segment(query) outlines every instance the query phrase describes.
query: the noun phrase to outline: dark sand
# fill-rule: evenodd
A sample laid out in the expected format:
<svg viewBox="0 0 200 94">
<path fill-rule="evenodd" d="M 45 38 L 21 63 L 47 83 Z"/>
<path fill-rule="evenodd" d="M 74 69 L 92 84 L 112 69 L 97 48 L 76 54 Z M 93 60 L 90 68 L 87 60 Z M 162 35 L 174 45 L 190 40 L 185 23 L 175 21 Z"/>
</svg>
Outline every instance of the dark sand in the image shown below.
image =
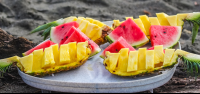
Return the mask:
<svg viewBox="0 0 200 94">
<path fill-rule="evenodd" d="M 33 42 L 36 43 L 43 41 L 43 38 L 40 36 L 41 32 L 36 33 L 29 36 L 30 31 L 42 24 L 56 20 L 60 18 L 64 18 L 70 16 L 77 16 L 90 17 L 98 20 L 105 21 L 110 21 L 114 19 L 125 20 L 124 16 L 125 17 L 132 16 L 136 19 L 140 15 L 148 14 L 149 17 L 156 17 L 155 13 L 161 12 L 165 12 L 169 15 L 174 15 L 178 13 L 183 13 L 200 12 L 200 0 L 0 0 L 0 28 L 1 28 L 10 34 L 16 37 L 24 37 Z M 174 76 L 169 82 L 164 85 L 160 87 L 155 89 L 154 92 L 180 92 L 187 93 L 191 92 L 196 93 L 194 92 L 199 92 L 200 87 L 199 82 L 199 78 L 196 82 L 187 77 L 180 67 L 178 67 L 176 72 L 175 72 Z M 33 93 L 36 92 L 40 92 L 40 90 L 29 86 L 24 84 L 17 73 L 15 68 L 13 68 L 12 74 L 15 74 L 16 79 L 12 77 L 6 76 L 10 79 L 4 80 L 6 79 L 0 79 L 0 93 L 7 92 L 5 93 L 11 92 L 15 93 L 16 92 L 29 92 Z M 192 28 L 187 22 L 184 26 L 182 35 L 180 41 L 183 50 L 194 53 L 200 54 L 200 34 L 199 32 L 194 44 L 193 46 L 191 43 L 191 32 Z M 3 53 L 0 52 L 0 56 L 4 56 Z M 187 83 L 186 85 L 180 83 Z M 7 58 L 6 57 L 1 58 Z"/>
</svg>

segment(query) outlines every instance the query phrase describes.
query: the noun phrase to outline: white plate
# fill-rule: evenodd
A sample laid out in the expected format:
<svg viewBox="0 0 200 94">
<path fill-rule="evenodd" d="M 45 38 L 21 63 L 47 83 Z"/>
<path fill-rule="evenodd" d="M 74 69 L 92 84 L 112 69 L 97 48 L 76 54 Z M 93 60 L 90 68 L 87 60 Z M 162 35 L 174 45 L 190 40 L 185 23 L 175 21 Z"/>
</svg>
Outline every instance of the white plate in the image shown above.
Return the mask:
<svg viewBox="0 0 200 94">
<path fill-rule="evenodd" d="M 52 91 L 66 92 L 83 93 L 128 93 L 139 92 L 153 89 L 158 87 L 164 84 L 170 80 L 174 73 L 176 68 L 177 64 L 171 69 L 166 70 L 161 72 L 163 73 L 161 74 L 153 74 L 135 78 L 133 77 L 123 77 L 117 76 L 112 74 L 106 70 L 103 64 L 103 59 L 99 57 L 105 47 L 109 45 L 108 43 L 105 44 L 100 47 L 103 48 L 101 52 L 90 59 L 84 64 L 80 67 L 74 70 L 67 71 L 54 74 L 54 76 L 46 76 L 41 78 L 28 75 L 22 72 L 18 69 L 18 73 L 22 78 L 25 83 L 29 85 L 40 89 Z M 175 49 L 181 49 L 180 44 L 179 42 L 175 47 Z M 112 21 L 107 21 L 109 22 L 104 23 L 110 26 L 112 25 Z"/>
</svg>

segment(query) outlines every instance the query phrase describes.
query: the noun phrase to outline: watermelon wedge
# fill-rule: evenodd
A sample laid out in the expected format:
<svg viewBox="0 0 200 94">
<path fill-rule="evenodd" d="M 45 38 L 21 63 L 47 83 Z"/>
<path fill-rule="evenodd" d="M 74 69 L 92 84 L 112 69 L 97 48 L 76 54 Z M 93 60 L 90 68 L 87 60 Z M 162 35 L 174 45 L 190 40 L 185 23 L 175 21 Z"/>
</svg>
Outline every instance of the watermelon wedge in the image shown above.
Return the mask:
<svg viewBox="0 0 200 94">
<path fill-rule="evenodd" d="M 100 47 L 93 41 L 87 37 L 84 33 L 79 30 L 81 29 L 76 28 L 73 26 L 65 36 L 64 38 L 66 38 L 66 41 L 65 42 L 61 41 L 60 46 L 62 44 L 66 44 L 70 42 L 83 42 L 88 41 L 89 46 L 90 45 L 92 52 L 90 56 L 90 57 L 94 55 L 95 55 L 101 51 Z"/>
<path fill-rule="evenodd" d="M 145 34 L 134 21 L 130 18 L 127 19 L 127 20 L 120 24 L 122 25 L 119 26 L 115 29 L 107 36 L 106 37 L 107 41 L 109 41 L 109 43 L 112 43 L 118 40 L 121 36 L 132 46 L 136 48 L 140 47 L 144 45 L 149 42 L 149 40 L 146 36 Z"/>
<path fill-rule="evenodd" d="M 45 41 L 33 48 L 21 54 L 24 56 L 26 56 L 30 54 L 35 50 L 42 49 L 44 50 L 45 48 L 50 47 L 50 46 L 55 44 L 55 43 L 49 40 Z"/>
<path fill-rule="evenodd" d="M 150 35 L 151 45 L 154 46 L 159 45 L 163 45 L 164 50 L 165 49 L 167 48 L 171 48 L 175 45 L 176 45 L 180 38 L 181 34 L 181 26 L 164 26 L 156 25 L 152 25 L 150 28 Z"/>
<path fill-rule="evenodd" d="M 106 51 L 109 51 L 111 53 L 117 53 L 123 48 L 129 48 L 129 51 L 135 51 L 135 49 L 128 43 L 126 41 L 123 37 L 120 37 L 119 39 L 110 45 L 104 50 L 100 56 L 100 57 L 104 59 L 106 55 L 105 56 Z"/>
<path fill-rule="evenodd" d="M 72 26 L 76 27 L 77 29 L 79 26 L 79 24 L 78 23 L 74 21 L 75 22 L 71 22 L 67 23 L 54 27 L 51 28 L 50 34 L 50 38 L 52 42 L 57 43 L 59 44 L 64 37 L 64 36 L 69 30 Z"/>
</svg>

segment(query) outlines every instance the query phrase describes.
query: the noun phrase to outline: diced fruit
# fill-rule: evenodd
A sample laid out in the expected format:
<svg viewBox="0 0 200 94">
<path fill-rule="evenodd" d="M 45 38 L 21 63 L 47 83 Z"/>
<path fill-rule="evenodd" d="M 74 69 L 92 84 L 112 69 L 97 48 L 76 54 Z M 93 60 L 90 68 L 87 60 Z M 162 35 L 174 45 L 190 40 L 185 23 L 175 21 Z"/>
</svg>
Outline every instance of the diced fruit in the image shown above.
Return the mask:
<svg viewBox="0 0 200 94">
<path fill-rule="evenodd" d="M 100 27 L 94 24 L 90 23 L 89 22 L 85 33 L 86 37 L 87 36 L 90 38 L 92 38 L 97 32 L 94 31 L 99 31 L 100 29 Z"/>
<path fill-rule="evenodd" d="M 181 13 L 177 14 L 177 26 L 181 26 L 181 28 L 184 24 L 184 21 L 186 18 L 188 14 L 189 13 Z"/>
<path fill-rule="evenodd" d="M 100 28 L 94 35 L 94 36 L 90 39 L 94 41 L 99 39 L 102 35 L 102 28 Z"/>
<path fill-rule="evenodd" d="M 43 57 L 42 62 L 42 68 L 45 69 L 49 68 L 55 65 L 54 57 L 53 52 L 52 46 L 51 46 L 47 48 L 45 48 Z M 31 66 L 32 66 L 32 65 L 31 64 Z"/>
<path fill-rule="evenodd" d="M 101 22 L 97 20 L 93 20 L 93 24 L 95 24 L 100 27 L 104 27 L 102 26 L 106 25 Z"/>
<path fill-rule="evenodd" d="M 156 13 L 157 17 L 159 21 L 162 26 L 170 26 L 170 25 L 166 17 L 169 16 L 167 14 L 163 13 Z"/>
<path fill-rule="evenodd" d="M 65 35 L 73 25 L 74 27 L 78 28 L 79 26 L 80 25 L 76 22 L 70 22 L 68 23 L 67 23 L 54 27 L 51 28 L 50 34 L 50 38 L 52 42 L 57 43 L 59 44 L 64 37 Z"/>
<path fill-rule="evenodd" d="M 80 25 L 82 23 L 83 19 L 79 18 L 77 18 L 76 22 Z"/>
<path fill-rule="evenodd" d="M 108 65 L 106 66 L 109 66 L 110 71 L 114 71 L 115 70 L 119 59 L 120 53 L 111 53 L 108 51 L 106 51 L 106 53 L 108 57 L 107 56 L 105 61 L 110 62 L 106 64 Z M 105 63 L 104 64 L 105 66 Z"/>
<path fill-rule="evenodd" d="M 70 57 L 71 62 L 75 62 L 77 59 L 77 46 L 76 42 L 72 42 L 68 43 Z"/>
<path fill-rule="evenodd" d="M 151 25 L 160 25 L 159 21 L 157 17 L 149 17 L 149 21 Z"/>
<path fill-rule="evenodd" d="M 106 48 L 104 50 L 100 56 L 101 58 L 105 58 L 106 54 L 105 56 L 106 51 L 108 51 L 112 53 L 117 53 L 123 48 L 129 48 L 130 51 L 135 51 L 135 50 L 131 45 L 127 43 L 125 39 L 122 37 L 121 36 L 118 40 L 111 44 Z"/>
<path fill-rule="evenodd" d="M 150 33 L 150 38 L 152 46 L 161 45 L 163 45 L 164 50 L 166 48 L 171 48 L 178 43 L 179 40 L 181 35 L 181 27 L 179 26 L 164 26 L 152 25 L 150 29 L 151 35 Z"/>
<path fill-rule="evenodd" d="M 154 46 L 154 55 L 155 53 L 154 57 L 154 61 L 155 69 L 157 67 L 161 67 L 163 65 L 164 59 L 163 46 L 164 45 L 160 45 L 158 46 Z"/>
<path fill-rule="evenodd" d="M 60 52 L 59 57 L 60 55 L 59 60 L 59 65 L 62 65 L 70 63 L 70 57 L 69 50 L 72 50 L 70 49 L 69 48 L 68 44 L 64 44 L 60 46 Z"/>
<path fill-rule="evenodd" d="M 64 19 L 64 23 L 67 23 L 72 22 L 77 20 L 77 18 L 72 16 Z"/>
<path fill-rule="evenodd" d="M 149 33 L 150 35 L 149 27 L 150 29 L 151 24 L 148 18 L 148 16 L 144 15 L 140 15 L 139 17 L 141 20 L 145 28 L 146 32 L 148 38 L 150 38 Z"/>
<path fill-rule="evenodd" d="M 138 70 L 146 70 L 146 48 L 139 48 L 138 53 Z"/>
<path fill-rule="evenodd" d="M 130 45 L 136 48 L 140 47 L 146 44 L 146 42 L 147 44 L 149 40 L 148 39 L 144 33 L 139 27 L 133 20 L 129 18 L 130 19 L 128 19 L 121 24 L 115 29 L 107 36 L 106 37 L 107 40 L 111 43 L 112 43 L 118 40 L 118 38 L 122 36 Z"/>
<path fill-rule="evenodd" d="M 19 59 L 20 62 L 24 68 L 24 72 L 27 73 L 31 72 L 32 71 L 33 59 L 33 54 L 30 54 L 30 55 L 23 57 Z"/>
<path fill-rule="evenodd" d="M 86 17 L 85 19 L 91 23 L 93 23 L 93 21 L 94 19 Z"/>
<path fill-rule="evenodd" d="M 167 66 L 172 65 L 171 62 L 170 62 L 175 50 L 176 49 L 166 49 L 165 52 L 164 57 L 164 61 L 163 66 Z"/>
<path fill-rule="evenodd" d="M 86 50 L 88 46 L 88 41 L 84 42 L 81 42 L 77 43 L 77 60 L 79 61 L 83 60 L 86 55 L 87 55 L 87 51 Z"/>
<path fill-rule="evenodd" d="M 140 28 L 145 34 L 147 36 L 148 36 L 145 29 L 143 24 L 140 18 L 135 19 L 133 20 Z"/>
<path fill-rule="evenodd" d="M 118 62 L 117 70 L 124 72 L 128 71 L 127 70 L 128 64 L 128 59 L 129 49 L 127 48 L 123 48 L 118 52 L 120 53 L 119 57 Z"/>
<path fill-rule="evenodd" d="M 56 43 L 51 42 L 53 41 L 48 40 L 46 41 L 45 41 L 41 43 L 35 47 L 23 53 L 22 52 L 23 56 L 26 56 L 30 54 L 35 50 L 41 49 L 45 50 L 43 49 L 49 47 L 54 44 Z"/>
<path fill-rule="evenodd" d="M 76 43 L 81 42 L 89 41 L 88 42 L 90 49 L 91 47 L 92 52 L 91 56 L 95 55 L 101 51 L 100 47 L 94 42 L 91 40 L 82 32 L 80 30 L 73 27 L 71 29 L 73 30 L 70 30 L 71 34 L 63 44 L 66 44 L 70 42 L 78 42 Z"/>
<path fill-rule="evenodd" d="M 53 50 L 53 53 L 56 66 L 57 65 L 59 65 L 59 45 L 57 44 L 53 44 L 55 45 L 51 45 Z"/>
<path fill-rule="evenodd" d="M 138 67 L 137 69 L 138 63 L 138 51 L 131 51 L 129 52 L 128 65 L 127 72 L 136 71 L 137 71 Z"/>
<path fill-rule="evenodd" d="M 177 26 L 177 15 L 172 15 L 174 16 L 168 16 L 166 17 L 171 27 L 172 26 Z"/>
<path fill-rule="evenodd" d="M 44 52 L 43 54 L 43 49 L 38 49 L 40 50 L 34 50 L 33 53 L 33 62 L 34 62 L 32 66 L 32 71 L 36 72 L 40 71 L 44 71 L 42 69 L 42 65 L 41 61 L 42 63 L 42 59 Z"/>
<path fill-rule="evenodd" d="M 154 68 L 154 50 L 147 50 L 146 53 L 146 69 L 149 70 L 153 70 Z"/>
<path fill-rule="evenodd" d="M 84 33 L 85 33 L 89 22 L 87 20 L 83 20 L 79 27 L 80 30 Z"/>
</svg>

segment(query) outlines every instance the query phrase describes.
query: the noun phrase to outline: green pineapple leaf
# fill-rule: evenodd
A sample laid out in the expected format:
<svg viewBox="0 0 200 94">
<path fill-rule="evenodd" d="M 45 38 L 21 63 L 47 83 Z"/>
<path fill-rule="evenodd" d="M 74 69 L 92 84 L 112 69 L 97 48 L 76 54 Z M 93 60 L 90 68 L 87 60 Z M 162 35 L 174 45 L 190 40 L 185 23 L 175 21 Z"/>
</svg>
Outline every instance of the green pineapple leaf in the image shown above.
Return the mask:
<svg viewBox="0 0 200 94">
<path fill-rule="evenodd" d="M 199 25 L 197 23 L 193 23 L 192 34 L 192 44 L 194 44 L 194 42 L 198 33 Z"/>
</svg>

